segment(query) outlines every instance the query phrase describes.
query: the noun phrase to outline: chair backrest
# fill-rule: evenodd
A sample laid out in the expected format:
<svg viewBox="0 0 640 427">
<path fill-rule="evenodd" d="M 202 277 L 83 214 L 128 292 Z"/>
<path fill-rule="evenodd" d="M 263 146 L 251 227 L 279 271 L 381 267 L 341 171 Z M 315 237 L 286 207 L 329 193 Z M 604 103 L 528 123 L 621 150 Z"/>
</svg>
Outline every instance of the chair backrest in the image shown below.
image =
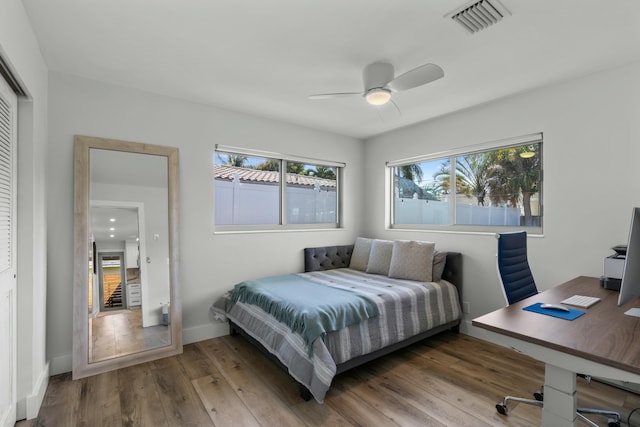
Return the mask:
<svg viewBox="0 0 640 427">
<path fill-rule="evenodd" d="M 498 274 L 502 284 L 504 297 L 507 305 L 512 304 L 530 296 L 537 294 L 538 292 L 533 276 L 528 263 L 527 254 L 527 238 L 526 231 L 517 231 L 519 232 L 501 233 L 495 234 L 498 241 L 497 258 L 497 262 Z"/>
</svg>

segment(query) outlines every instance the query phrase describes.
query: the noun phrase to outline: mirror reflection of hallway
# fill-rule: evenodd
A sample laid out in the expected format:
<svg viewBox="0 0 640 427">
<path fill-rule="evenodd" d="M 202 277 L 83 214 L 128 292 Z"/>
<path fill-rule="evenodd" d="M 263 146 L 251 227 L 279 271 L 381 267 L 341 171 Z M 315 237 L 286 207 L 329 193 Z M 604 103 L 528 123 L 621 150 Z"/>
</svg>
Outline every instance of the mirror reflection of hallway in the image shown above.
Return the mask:
<svg viewBox="0 0 640 427">
<path fill-rule="evenodd" d="M 164 347 L 171 344 L 169 318 L 165 324 L 162 318 L 163 302 L 169 305 L 168 285 L 163 277 L 157 277 L 158 266 L 148 261 L 150 253 L 154 260 L 159 258 L 158 251 L 154 252 L 156 240 L 149 242 L 146 238 L 146 203 L 139 201 L 132 202 L 108 200 L 91 200 L 91 250 L 89 254 L 89 306 L 90 312 L 88 329 L 89 347 L 88 356 L 89 364 Z M 94 183 L 95 193 L 99 193 L 98 185 Z M 91 259 L 95 259 L 95 271 L 92 266 Z"/>
</svg>

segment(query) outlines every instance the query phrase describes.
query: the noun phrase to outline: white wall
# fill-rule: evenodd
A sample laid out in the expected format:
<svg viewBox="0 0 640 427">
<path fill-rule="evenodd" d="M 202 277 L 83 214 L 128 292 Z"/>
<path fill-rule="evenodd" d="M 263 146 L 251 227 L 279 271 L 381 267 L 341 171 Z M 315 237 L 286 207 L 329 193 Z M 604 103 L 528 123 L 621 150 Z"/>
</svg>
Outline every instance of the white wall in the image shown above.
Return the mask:
<svg viewBox="0 0 640 427">
<path fill-rule="evenodd" d="M 384 179 L 385 161 L 398 159 L 536 132 L 544 132 L 543 158 L 544 180 L 544 236 L 528 238 L 529 260 L 539 288 L 543 290 L 579 275 L 601 276 L 604 257 L 612 253 L 610 247 L 626 242 L 632 207 L 640 205 L 639 144 L 640 128 L 640 62 L 623 68 L 607 71 L 502 99 L 379 136 L 365 142 L 366 181 L 369 188 L 377 188 L 366 201 L 365 235 L 381 238 L 412 238 L 435 241 L 439 248 L 461 251 L 464 255 L 464 300 L 470 302 L 471 312 L 466 316 L 468 320 L 503 306 L 495 263 L 496 240 L 492 234 L 463 234 L 389 230 L 385 228 L 385 184 Z M 481 331 L 466 324 L 468 333 L 482 335 Z"/>
<path fill-rule="evenodd" d="M 3 0 L 0 4 L 0 54 L 9 65 L 13 73 L 28 94 L 28 99 L 19 99 L 18 120 L 18 272 L 17 277 L 18 299 L 18 341 L 17 414 L 19 419 L 26 417 L 32 418 L 36 416 L 48 383 L 49 371 L 45 346 L 46 320 L 47 223 L 45 174 L 47 154 L 47 69 L 22 4 L 19 0 Z"/>
<path fill-rule="evenodd" d="M 72 325 L 71 304 L 73 258 L 73 134 L 80 134 L 179 147 L 180 152 L 180 274 L 182 290 L 184 339 L 186 343 L 228 333 L 226 325 L 211 322 L 208 309 L 214 300 L 237 282 L 261 276 L 303 271 L 303 247 L 352 243 L 361 232 L 364 214 L 363 143 L 355 139 L 160 96 L 53 72 L 49 74 L 50 100 L 49 134 L 50 144 L 48 163 L 49 218 L 56 225 L 49 228 L 49 239 L 56 244 L 49 252 L 48 344 L 52 373 L 71 370 Z M 346 162 L 344 196 L 345 228 L 341 230 L 244 234 L 213 234 L 213 151 L 215 143 L 322 159 Z"/>
</svg>

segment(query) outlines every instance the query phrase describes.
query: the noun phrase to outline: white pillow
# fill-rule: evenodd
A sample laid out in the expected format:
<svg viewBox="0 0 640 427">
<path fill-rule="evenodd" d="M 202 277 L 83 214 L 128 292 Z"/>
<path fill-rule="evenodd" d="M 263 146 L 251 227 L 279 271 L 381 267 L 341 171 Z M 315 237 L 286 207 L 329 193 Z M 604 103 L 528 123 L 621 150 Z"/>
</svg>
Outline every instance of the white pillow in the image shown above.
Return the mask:
<svg viewBox="0 0 640 427">
<path fill-rule="evenodd" d="M 372 243 L 368 262 L 366 270 L 367 273 L 386 275 L 388 275 L 390 266 L 393 248 L 393 242 L 391 241 L 374 239 Z"/>
<path fill-rule="evenodd" d="M 444 252 L 435 250 L 433 256 L 433 260 L 432 281 L 435 282 L 442 280 L 442 277 L 444 270 L 446 262 L 447 252 Z"/>
<path fill-rule="evenodd" d="M 392 255 L 388 276 L 394 278 L 412 280 L 424 282 L 432 282 L 433 260 L 433 256 L 435 243 L 431 242 L 405 241 L 394 241 Z"/>
<path fill-rule="evenodd" d="M 370 255 L 371 248 L 373 240 L 367 238 L 357 237 L 352 254 L 349 267 L 350 268 L 362 271 L 366 271 Z"/>
</svg>

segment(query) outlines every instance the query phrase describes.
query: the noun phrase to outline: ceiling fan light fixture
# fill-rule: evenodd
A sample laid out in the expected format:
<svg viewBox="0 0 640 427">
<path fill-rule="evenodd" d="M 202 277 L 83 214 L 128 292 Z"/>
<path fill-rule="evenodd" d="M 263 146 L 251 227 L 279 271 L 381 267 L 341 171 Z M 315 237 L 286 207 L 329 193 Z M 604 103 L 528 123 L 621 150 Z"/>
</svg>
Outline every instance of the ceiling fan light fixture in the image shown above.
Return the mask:
<svg viewBox="0 0 640 427">
<path fill-rule="evenodd" d="M 383 105 L 390 101 L 391 97 L 391 93 L 389 90 L 382 88 L 375 88 L 370 90 L 365 94 L 365 98 L 369 104 L 377 106 Z"/>
</svg>

